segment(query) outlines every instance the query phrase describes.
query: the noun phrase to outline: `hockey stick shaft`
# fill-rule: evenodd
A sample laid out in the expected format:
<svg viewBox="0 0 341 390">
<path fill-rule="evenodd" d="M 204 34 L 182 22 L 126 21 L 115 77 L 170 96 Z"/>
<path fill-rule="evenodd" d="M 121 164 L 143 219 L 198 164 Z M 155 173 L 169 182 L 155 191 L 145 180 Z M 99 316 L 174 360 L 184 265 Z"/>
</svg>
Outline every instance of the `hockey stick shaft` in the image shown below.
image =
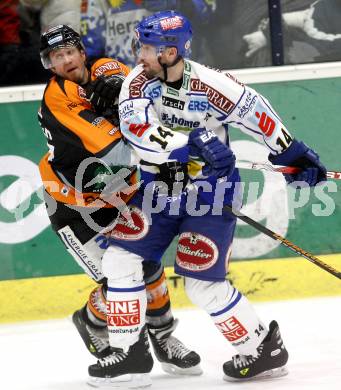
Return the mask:
<svg viewBox="0 0 341 390">
<path fill-rule="evenodd" d="M 224 205 L 223 209 L 229 212 L 246 223 L 274 240 L 278 241 L 285 246 L 297 254 L 305 258 L 314 264 L 328 272 L 333 275 L 339 279 L 341 279 L 341 272 L 340 272 L 324 262 L 312 254 L 304 250 L 283 237 L 274 232 L 247 216 L 243 214 L 239 211 L 228 205 Z"/>
<path fill-rule="evenodd" d="M 243 161 L 238 161 L 236 165 L 237 168 L 251 169 L 256 170 L 264 170 L 273 172 L 277 173 L 281 173 L 292 174 L 297 173 L 301 171 L 301 169 L 297 167 L 283 166 L 274 166 L 270 164 L 264 163 L 253 162 Z M 335 171 L 327 171 L 327 178 L 330 179 L 334 179 L 341 180 L 341 172 Z"/>
</svg>

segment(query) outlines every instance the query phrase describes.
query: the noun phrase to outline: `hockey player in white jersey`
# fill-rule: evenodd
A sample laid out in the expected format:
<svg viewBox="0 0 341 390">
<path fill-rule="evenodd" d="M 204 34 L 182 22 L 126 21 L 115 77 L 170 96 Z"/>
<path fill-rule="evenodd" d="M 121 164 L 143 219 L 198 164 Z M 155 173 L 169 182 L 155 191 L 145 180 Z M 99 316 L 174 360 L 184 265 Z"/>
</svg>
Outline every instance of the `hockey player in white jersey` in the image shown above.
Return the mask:
<svg viewBox="0 0 341 390">
<path fill-rule="evenodd" d="M 297 174 L 284 176 L 288 182 L 304 181 L 313 186 L 326 179 L 326 170 L 316 153 L 302 142 L 293 138 L 267 100 L 254 90 L 240 83 L 227 73 L 209 68 L 189 60 L 192 32 L 190 22 L 182 15 L 173 11 L 164 11 L 148 17 L 138 24 L 134 43 L 139 65 L 126 77 L 120 96 L 120 117 L 122 133 L 140 158 L 142 185 L 141 192 L 130 201 L 131 218 L 130 222 L 122 217 L 112 233 L 103 263 L 110 285 L 107 298 L 110 302 L 108 316 L 112 318 L 112 326 L 108 332 L 113 344 L 126 350 L 126 360 L 133 353 L 144 328 L 143 314 L 146 300 L 142 275 L 142 260 L 160 262 L 163 253 L 175 236 L 179 235 L 175 266 L 175 271 L 185 277 L 185 288 L 190 299 L 209 314 L 218 330 L 239 352 L 223 365 L 224 379 L 239 381 L 262 377 L 285 376 L 288 354 L 280 335 L 278 324 L 273 320 L 268 327 L 262 322 L 249 302 L 226 278 L 236 219 L 222 209 L 224 204 L 240 203 L 240 194 L 238 190 L 239 174 L 235 166 L 235 156 L 229 146 L 228 125 L 233 125 L 263 143 L 269 150 L 269 159 L 273 164 L 299 166 L 302 170 Z M 122 374 L 125 358 L 113 355 L 111 359 L 89 367 L 91 378 L 115 377 Z M 117 258 L 115 269 L 120 269 L 120 277 L 104 266 Z"/>
</svg>

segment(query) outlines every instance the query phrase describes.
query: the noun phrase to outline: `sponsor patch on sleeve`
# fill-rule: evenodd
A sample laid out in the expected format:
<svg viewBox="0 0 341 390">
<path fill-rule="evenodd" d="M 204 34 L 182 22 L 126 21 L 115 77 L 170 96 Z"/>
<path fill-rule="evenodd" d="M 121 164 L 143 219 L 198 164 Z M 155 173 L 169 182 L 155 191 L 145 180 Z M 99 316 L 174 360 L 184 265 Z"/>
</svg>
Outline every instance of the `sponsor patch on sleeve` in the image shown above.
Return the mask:
<svg viewBox="0 0 341 390">
<path fill-rule="evenodd" d="M 258 97 L 257 95 L 250 92 L 251 91 L 246 91 L 243 97 L 239 103 L 237 107 L 237 114 L 242 120 L 246 115 L 251 114 L 252 114 L 255 108 Z"/>
<path fill-rule="evenodd" d="M 100 66 L 94 71 L 94 75 L 97 77 L 103 74 L 108 71 L 119 70 L 121 69 L 119 63 L 116 61 L 110 61 Z"/>
<path fill-rule="evenodd" d="M 151 125 L 148 123 L 146 123 L 136 124 L 133 123 L 129 125 L 129 131 L 138 137 L 141 138 L 147 129 L 150 128 Z"/>
</svg>

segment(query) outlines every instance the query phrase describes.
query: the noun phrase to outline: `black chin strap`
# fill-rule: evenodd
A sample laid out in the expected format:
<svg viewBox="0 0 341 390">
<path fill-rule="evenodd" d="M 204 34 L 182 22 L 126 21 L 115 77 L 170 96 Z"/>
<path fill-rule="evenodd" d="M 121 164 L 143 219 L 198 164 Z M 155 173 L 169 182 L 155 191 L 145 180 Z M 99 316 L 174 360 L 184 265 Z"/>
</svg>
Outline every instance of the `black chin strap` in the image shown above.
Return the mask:
<svg viewBox="0 0 341 390">
<path fill-rule="evenodd" d="M 168 78 L 168 68 L 170 68 L 176 65 L 182 58 L 181 56 L 177 56 L 177 57 L 173 62 L 173 63 L 169 65 L 160 62 L 160 56 L 158 56 L 158 61 L 162 68 L 163 68 L 164 78 L 165 79 L 160 79 L 164 82 L 166 82 Z"/>
</svg>

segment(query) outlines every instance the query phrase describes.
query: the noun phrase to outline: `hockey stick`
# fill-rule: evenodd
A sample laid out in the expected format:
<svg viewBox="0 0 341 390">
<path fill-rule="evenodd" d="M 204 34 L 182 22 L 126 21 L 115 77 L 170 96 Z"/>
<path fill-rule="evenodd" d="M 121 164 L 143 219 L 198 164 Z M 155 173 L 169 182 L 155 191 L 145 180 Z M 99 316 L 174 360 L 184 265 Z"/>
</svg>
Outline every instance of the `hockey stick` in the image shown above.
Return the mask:
<svg viewBox="0 0 341 390">
<path fill-rule="evenodd" d="M 264 170 L 273 172 L 278 173 L 285 173 L 290 174 L 297 173 L 301 171 L 301 169 L 297 167 L 283 166 L 274 166 L 270 164 L 267 163 L 242 161 L 237 161 L 236 166 L 238 168 L 250 169 L 257 170 Z M 327 178 L 330 179 L 336 179 L 341 180 L 341 172 L 333 171 L 327 171 Z"/>
<path fill-rule="evenodd" d="M 274 240 L 278 241 L 282 244 L 290 249 L 297 254 L 305 258 L 314 264 L 318 266 L 333 275 L 339 279 L 341 279 L 341 273 L 312 254 L 306 251 L 294 244 L 290 241 L 277 234 L 266 227 L 247 216 L 243 214 L 239 211 L 228 205 L 224 205 L 223 209 L 229 212 L 249 225 L 253 227 L 257 230 L 263 233 Z"/>
</svg>

